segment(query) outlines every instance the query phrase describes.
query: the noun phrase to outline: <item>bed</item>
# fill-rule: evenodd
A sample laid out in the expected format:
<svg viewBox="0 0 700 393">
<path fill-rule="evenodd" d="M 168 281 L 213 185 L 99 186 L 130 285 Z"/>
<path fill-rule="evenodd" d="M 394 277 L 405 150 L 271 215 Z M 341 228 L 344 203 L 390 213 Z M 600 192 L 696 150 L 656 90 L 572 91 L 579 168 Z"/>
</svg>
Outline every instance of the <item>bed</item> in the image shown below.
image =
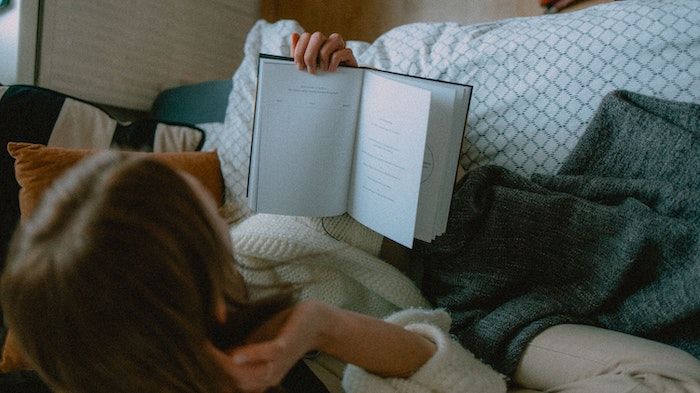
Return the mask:
<svg viewBox="0 0 700 393">
<path fill-rule="evenodd" d="M 499 165 L 520 175 L 555 174 L 576 145 L 604 95 L 613 90 L 622 89 L 676 101 L 700 103 L 700 3 L 692 0 L 661 2 L 627 0 L 598 6 L 568 14 L 509 19 L 466 26 L 455 23 L 415 23 L 394 28 L 371 43 L 358 41 L 349 42 L 360 64 L 389 71 L 474 85 L 474 89 L 460 161 L 459 176 L 470 170 L 489 164 Z M 164 92 L 156 101 L 153 111 L 160 120 L 195 124 L 206 134 L 202 150 L 218 150 L 228 203 L 241 210 L 240 217 L 250 216 L 245 199 L 252 127 L 258 53 L 287 55 L 289 33 L 305 31 L 296 21 L 267 22 L 259 20 L 248 34 L 243 62 L 233 75 L 231 86 L 228 81 L 187 87 Z M 342 240 L 370 254 L 379 255 L 383 240 L 380 236 L 343 217 L 326 219 L 310 219 L 310 223 L 324 230 L 342 228 Z M 202 96 L 222 97 L 203 111 L 200 104 Z M 402 268 L 416 280 L 421 279 L 417 267 L 403 264 Z"/>
</svg>

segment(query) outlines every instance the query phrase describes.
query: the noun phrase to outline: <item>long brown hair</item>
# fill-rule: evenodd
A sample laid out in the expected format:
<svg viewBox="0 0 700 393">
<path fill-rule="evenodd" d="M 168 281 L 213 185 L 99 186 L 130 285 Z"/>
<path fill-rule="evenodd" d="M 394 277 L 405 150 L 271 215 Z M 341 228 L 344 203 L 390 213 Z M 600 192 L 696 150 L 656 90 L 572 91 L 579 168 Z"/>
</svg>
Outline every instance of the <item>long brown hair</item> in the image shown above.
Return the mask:
<svg viewBox="0 0 700 393">
<path fill-rule="evenodd" d="M 236 344 L 253 327 L 292 302 L 290 294 L 252 304 L 234 287 L 242 285 L 231 250 L 222 240 L 199 197 L 182 177 L 164 165 L 153 160 L 128 158 L 118 153 L 105 153 L 84 162 L 58 182 L 46 195 L 40 207 L 31 218 L 23 222 L 14 237 L 0 284 L 0 297 L 8 326 L 13 329 L 23 350 L 43 378 L 57 391 L 86 392 L 218 392 L 235 390 L 204 345 L 207 340 L 224 345 Z M 214 318 L 217 299 L 223 297 L 231 310 L 227 322 L 237 322 L 226 329 L 218 326 Z M 227 335 L 235 332 L 237 326 L 239 337 L 233 339 Z"/>
</svg>

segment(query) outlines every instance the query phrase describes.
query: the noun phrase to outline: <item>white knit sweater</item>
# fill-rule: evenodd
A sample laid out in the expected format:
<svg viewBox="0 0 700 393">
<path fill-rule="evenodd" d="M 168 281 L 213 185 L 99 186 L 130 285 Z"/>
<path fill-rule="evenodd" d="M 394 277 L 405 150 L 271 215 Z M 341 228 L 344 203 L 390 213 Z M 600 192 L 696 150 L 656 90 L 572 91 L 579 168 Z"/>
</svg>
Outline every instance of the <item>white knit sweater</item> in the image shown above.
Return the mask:
<svg viewBox="0 0 700 393">
<path fill-rule="evenodd" d="M 427 392 L 506 392 L 506 386 L 502 376 L 477 359 L 449 336 L 450 318 L 446 312 L 439 310 L 429 310 L 430 305 L 411 281 L 399 271 L 366 251 L 374 252 L 378 250 L 376 235 L 364 231 L 349 218 L 336 219 L 331 225 L 320 225 L 318 220 L 294 217 L 259 214 L 250 217 L 230 230 L 236 256 L 240 263 L 247 267 L 241 270 L 248 283 L 263 285 L 285 282 L 302 283 L 302 298 L 315 298 L 335 306 L 382 318 L 425 336 L 436 344 L 438 352 L 410 378 L 381 378 L 353 365 L 347 365 L 342 378 L 342 385 L 346 392 Z M 252 285 L 251 296 L 264 296 L 265 290 Z M 323 228 L 329 230 L 333 237 L 324 232 Z"/>
</svg>

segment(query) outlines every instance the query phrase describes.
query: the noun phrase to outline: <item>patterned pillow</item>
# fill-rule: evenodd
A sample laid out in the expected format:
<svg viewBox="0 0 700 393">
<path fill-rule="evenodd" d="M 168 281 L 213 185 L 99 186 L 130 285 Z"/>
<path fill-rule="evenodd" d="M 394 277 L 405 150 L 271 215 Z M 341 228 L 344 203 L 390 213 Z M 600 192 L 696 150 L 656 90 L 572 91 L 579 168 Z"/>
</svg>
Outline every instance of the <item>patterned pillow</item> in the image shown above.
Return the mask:
<svg viewBox="0 0 700 393">
<path fill-rule="evenodd" d="M 516 18 L 478 25 L 462 26 L 452 23 L 423 23 L 401 26 L 386 33 L 370 45 L 353 43 L 360 64 L 397 72 L 470 84 L 474 86 L 461 164 L 464 170 L 488 163 L 497 164 L 526 175 L 536 172 L 554 174 L 575 145 L 603 96 L 613 89 L 623 89 L 673 100 L 700 102 L 700 54 L 697 43 L 700 39 L 700 3 L 696 0 L 673 0 L 661 2 L 627 0 L 589 8 L 578 12 L 526 18 Z M 271 24 L 261 21 L 253 27 L 246 40 L 244 61 L 233 76 L 234 88 L 230 96 L 223 132 L 209 135 L 205 147 L 218 147 L 229 198 L 235 202 L 244 205 L 250 147 L 258 52 L 288 55 L 288 34 L 304 29 L 292 20 Z"/>
<path fill-rule="evenodd" d="M 573 13 L 514 19 L 466 27 L 453 24 L 417 24 L 400 27 L 385 34 L 359 57 L 361 61 L 375 67 L 475 85 L 461 164 L 466 169 L 489 163 L 500 165 L 525 175 L 535 173 L 554 173 L 573 149 L 604 95 L 617 88 L 672 100 L 700 102 L 700 55 L 697 44 L 700 37 L 700 1 L 678 0 L 658 2 L 628 0 L 606 4 Z"/>
</svg>

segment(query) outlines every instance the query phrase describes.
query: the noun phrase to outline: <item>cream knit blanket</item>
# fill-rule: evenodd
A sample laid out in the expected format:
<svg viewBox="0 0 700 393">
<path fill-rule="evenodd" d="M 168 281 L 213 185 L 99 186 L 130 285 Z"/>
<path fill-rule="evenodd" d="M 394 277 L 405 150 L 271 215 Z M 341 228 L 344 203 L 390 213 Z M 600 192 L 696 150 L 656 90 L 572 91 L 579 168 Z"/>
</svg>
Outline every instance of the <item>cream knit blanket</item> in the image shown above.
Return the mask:
<svg viewBox="0 0 700 393">
<path fill-rule="evenodd" d="M 236 257 L 243 266 L 241 272 L 250 286 L 252 297 L 264 296 L 268 292 L 259 286 L 283 283 L 300 283 L 302 288 L 301 297 L 318 299 L 332 305 L 382 318 L 404 308 L 431 308 L 430 304 L 426 301 L 412 281 L 395 268 L 366 251 L 377 252 L 375 235 L 365 233 L 348 217 L 334 218 L 334 221 L 321 225 L 318 219 L 262 214 L 251 216 L 231 229 L 231 236 Z M 351 245 L 353 242 L 367 250 Z M 336 240 L 328 234 L 344 240 Z"/>
</svg>

